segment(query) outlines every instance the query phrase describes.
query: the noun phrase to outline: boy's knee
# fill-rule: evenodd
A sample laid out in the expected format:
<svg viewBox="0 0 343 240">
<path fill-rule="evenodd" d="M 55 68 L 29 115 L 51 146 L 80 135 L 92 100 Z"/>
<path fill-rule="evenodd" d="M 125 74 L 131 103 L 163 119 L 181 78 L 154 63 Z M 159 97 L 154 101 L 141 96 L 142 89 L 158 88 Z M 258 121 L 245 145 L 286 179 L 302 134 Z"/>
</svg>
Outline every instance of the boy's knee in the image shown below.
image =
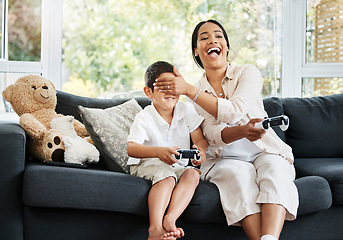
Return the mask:
<svg viewBox="0 0 343 240">
<path fill-rule="evenodd" d="M 176 180 L 175 177 L 171 176 L 168 177 L 164 179 L 169 183 L 169 184 L 174 185 L 176 184 Z"/>
<path fill-rule="evenodd" d="M 158 183 L 165 185 L 163 186 L 167 186 L 167 185 L 171 187 L 174 187 L 176 185 L 176 181 L 175 177 L 171 176 L 167 176 L 169 177 L 164 178 L 161 180 L 155 183 L 159 184 Z"/>
<path fill-rule="evenodd" d="M 191 169 L 187 169 L 183 174 L 184 178 L 187 178 L 188 181 L 195 181 L 193 182 L 198 183 L 200 179 L 200 175 L 198 171 L 196 169 L 190 168 Z"/>
</svg>

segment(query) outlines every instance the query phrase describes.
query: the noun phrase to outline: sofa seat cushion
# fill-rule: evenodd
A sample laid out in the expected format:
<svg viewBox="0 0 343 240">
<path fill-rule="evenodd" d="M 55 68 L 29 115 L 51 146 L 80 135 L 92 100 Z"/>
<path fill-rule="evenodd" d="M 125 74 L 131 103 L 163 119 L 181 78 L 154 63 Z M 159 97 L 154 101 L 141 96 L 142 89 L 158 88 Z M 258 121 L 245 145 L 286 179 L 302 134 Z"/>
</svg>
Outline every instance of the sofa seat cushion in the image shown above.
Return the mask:
<svg viewBox="0 0 343 240">
<path fill-rule="evenodd" d="M 199 185 L 191 202 L 183 214 L 186 219 L 192 222 L 204 223 L 208 222 L 215 223 L 226 223 L 225 217 L 220 203 L 219 192 L 214 184 L 207 182 L 201 182 Z M 328 183 L 324 178 L 316 176 L 311 176 L 300 178 L 295 180 L 295 183 L 298 189 L 299 197 L 299 202 L 298 215 L 302 215 L 319 211 L 330 208 L 332 204 L 332 199 L 330 187 Z M 316 202 L 312 200 L 316 198 Z"/>
<path fill-rule="evenodd" d="M 148 194 L 151 187 L 151 182 L 137 177 L 122 173 L 100 170 L 50 166 L 39 164 L 29 164 L 26 168 L 24 175 L 23 198 L 24 205 L 36 207 L 67 208 L 111 211 L 128 213 L 140 215 L 148 216 Z M 183 215 L 188 220 L 192 222 L 225 222 L 225 217 L 221 207 L 218 189 L 214 184 L 207 182 L 200 181 L 193 198 Z M 311 176 L 298 179 L 295 182 L 299 190 L 300 207 L 298 215 L 319 211 L 331 207 L 331 195 L 330 188 L 327 182 L 324 178 Z"/>
<path fill-rule="evenodd" d="M 43 165 L 39 163 L 37 164 L 28 164 L 24 172 L 23 189 L 23 201 L 25 205 L 37 207 L 68 208 L 112 211 L 130 213 L 147 216 L 148 212 L 147 197 L 151 186 L 150 182 L 143 179 L 122 173 L 104 170 L 84 169 Z"/>
<path fill-rule="evenodd" d="M 343 204 L 343 158 L 301 158 L 295 159 L 295 163 L 296 171 L 298 176 L 309 176 L 311 175 L 324 177 L 329 183 L 331 187 L 333 198 L 333 202 L 337 204 Z"/>
</svg>

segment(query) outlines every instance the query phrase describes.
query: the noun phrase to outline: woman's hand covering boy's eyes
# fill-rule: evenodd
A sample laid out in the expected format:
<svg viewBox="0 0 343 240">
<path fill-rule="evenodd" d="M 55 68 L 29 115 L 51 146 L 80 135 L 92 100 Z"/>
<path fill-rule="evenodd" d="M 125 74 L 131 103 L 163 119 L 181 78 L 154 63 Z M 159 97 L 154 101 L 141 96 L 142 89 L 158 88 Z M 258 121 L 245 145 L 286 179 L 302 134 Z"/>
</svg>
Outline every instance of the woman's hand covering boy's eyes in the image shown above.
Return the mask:
<svg viewBox="0 0 343 240">
<path fill-rule="evenodd" d="M 166 93 L 178 95 L 185 95 L 187 94 L 187 90 L 190 88 L 190 84 L 187 83 L 182 76 L 174 66 L 174 77 L 170 76 L 166 77 L 157 78 L 155 83 L 154 84 L 154 90 L 157 90 L 163 93 Z"/>
</svg>

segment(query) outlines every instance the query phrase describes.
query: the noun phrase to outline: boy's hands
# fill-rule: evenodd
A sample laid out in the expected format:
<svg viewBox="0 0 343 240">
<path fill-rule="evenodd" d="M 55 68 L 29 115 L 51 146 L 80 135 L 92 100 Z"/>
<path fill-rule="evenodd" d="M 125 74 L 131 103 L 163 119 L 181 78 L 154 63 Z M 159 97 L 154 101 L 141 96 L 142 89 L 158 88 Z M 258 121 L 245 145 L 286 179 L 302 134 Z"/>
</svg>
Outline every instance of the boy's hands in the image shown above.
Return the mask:
<svg viewBox="0 0 343 240">
<path fill-rule="evenodd" d="M 194 148 L 200 151 L 200 153 L 198 153 L 198 157 L 199 156 L 201 157 L 199 161 L 193 159 L 192 162 L 193 166 L 198 166 L 202 164 L 206 159 L 206 151 L 205 151 L 200 148 L 198 148 L 194 143 L 193 148 Z"/>
<path fill-rule="evenodd" d="M 175 155 L 179 155 L 179 154 L 176 150 L 180 149 L 180 147 L 158 147 L 156 150 L 156 156 L 162 161 L 170 165 L 174 164 L 178 162 L 173 156 L 173 154 Z M 206 152 L 199 148 L 195 145 L 194 144 L 193 147 L 201 152 L 197 155 L 202 157 L 201 158 L 199 161 L 193 159 L 192 162 L 193 166 L 198 166 L 202 164 L 206 159 Z"/>
<path fill-rule="evenodd" d="M 156 150 L 156 157 L 157 157 L 162 161 L 170 165 L 171 165 L 178 162 L 179 161 L 175 159 L 172 154 L 178 155 L 178 153 L 179 152 L 175 151 L 181 147 L 157 147 Z"/>
</svg>

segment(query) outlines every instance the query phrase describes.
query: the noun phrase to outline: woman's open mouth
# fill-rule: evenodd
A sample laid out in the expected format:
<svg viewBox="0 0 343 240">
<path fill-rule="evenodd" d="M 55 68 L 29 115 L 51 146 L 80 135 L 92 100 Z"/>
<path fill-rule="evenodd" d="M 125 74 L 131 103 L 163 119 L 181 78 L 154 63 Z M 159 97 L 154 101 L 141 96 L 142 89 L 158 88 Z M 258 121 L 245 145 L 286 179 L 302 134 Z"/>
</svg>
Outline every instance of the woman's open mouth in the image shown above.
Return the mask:
<svg viewBox="0 0 343 240">
<path fill-rule="evenodd" d="M 216 47 L 212 47 L 214 48 L 211 48 L 207 50 L 207 54 L 212 58 L 214 58 L 220 55 L 221 51 L 220 48 Z"/>
</svg>

